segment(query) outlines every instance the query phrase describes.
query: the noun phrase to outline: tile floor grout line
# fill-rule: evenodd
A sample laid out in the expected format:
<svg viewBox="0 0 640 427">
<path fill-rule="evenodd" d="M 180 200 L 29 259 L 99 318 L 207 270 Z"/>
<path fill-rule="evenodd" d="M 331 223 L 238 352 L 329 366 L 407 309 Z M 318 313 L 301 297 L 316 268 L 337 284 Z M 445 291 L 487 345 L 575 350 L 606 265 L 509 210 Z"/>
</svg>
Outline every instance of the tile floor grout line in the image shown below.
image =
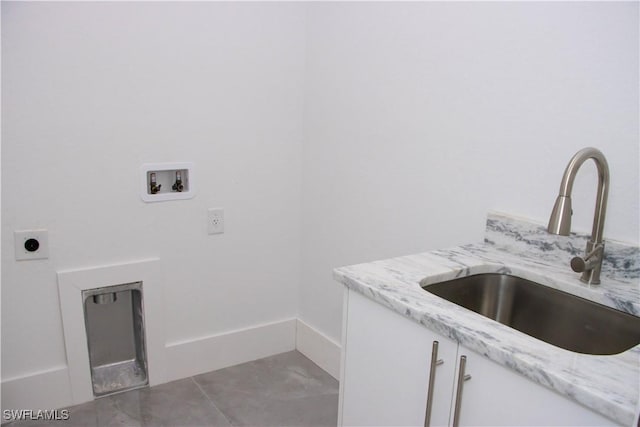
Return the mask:
<svg viewBox="0 0 640 427">
<path fill-rule="evenodd" d="M 115 424 L 132 426 L 152 425 L 157 427 L 163 424 L 170 417 L 174 425 L 183 425 L 173 415 L 180 415 L 181 411 L 204 413 L 206 420 L 200 420 L 202 424 L 213 423 L 217 425 L 225 421 L 229 427 L 254 426 L 284 426 L 289 425 L 313 427 L 336 425 L 338 393 L 336 380 L 315 370 L 320 368 L 313 364 L 307 366 L 307 357 L 296 351 L 261 359 L 263 363 L 246 362 L 249 366 L 237 366 L 220 369 L 222 376 L 210 378 L 206 374 L 190 376 L 161 385 L 157 390 L 155 386 L 132 390 L 69 407 L 72 420 L 68 427 L 76 425 L 102 427 Z M 34 422 L 14 420 L 0 427 L 32 427 Z M 171 401 L 170 414 L 156 410 L 158 404 L 165 405 L 167 396 Z M 224 412 L 216 405 L 217 400 L 225 407 Z M 190 379 L 197 387 L 185 386 Z M 198 377 L 204 381 L 201 385 Z"/>
<path fill-rule="evenodd" d="M 233 427 L 234 425 L 228 417 L 224 413 L 215 403 L 206 392 L 202 387 L 196 380 L 194 376 L 190 377 L 190 378 L 206 398 L 220 413 L 226 419 L 229 424 L 229 425 Z"/>
</svg>

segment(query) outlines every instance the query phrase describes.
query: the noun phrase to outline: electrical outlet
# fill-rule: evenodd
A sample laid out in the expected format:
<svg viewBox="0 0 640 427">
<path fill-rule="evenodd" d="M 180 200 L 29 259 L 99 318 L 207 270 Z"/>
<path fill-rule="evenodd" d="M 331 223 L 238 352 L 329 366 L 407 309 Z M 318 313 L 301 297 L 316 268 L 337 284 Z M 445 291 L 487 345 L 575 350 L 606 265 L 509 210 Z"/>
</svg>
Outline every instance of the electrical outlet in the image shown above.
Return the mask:
<svg viewBox="0 0 640 427">
<path fill-rule="evenodd" d="M 208 211 L 208 234 L 212 235 L 213 234 L 219 234 L 224 233 L 224 208 L 210 208 Z"/>
<path fill-rule="evenodd" d="M 25 260 L 44 259 L 48 258 L 48 231 L 45 229 L 39 229 L 37 230 L 18 230 L 14 231 L 15 251 L 15 256 L 16 260 Z"/>
</svg>

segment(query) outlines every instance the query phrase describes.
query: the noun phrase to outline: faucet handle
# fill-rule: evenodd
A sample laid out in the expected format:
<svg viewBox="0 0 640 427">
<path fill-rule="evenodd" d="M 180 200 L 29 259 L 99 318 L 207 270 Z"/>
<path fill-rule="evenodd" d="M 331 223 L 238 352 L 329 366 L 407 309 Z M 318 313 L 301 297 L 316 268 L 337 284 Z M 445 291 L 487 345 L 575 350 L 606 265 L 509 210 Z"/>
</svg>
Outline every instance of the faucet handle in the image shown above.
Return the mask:
<svg viewBox="0 0 640 427">
<path fill-rule="evenodd" d="M 604 250 L 604 243 L 593 244 L 591 240 L 587 245 L 587 254 L 583 257 L 575 256 L 577 257 L 572 258 L 570 264 L 573 271 L 583 273 L 581 281 L 595 285 L 600 283 L 600 272 Z"/>
<path fill-rule="evenodd" d="M 597 261 L 593 257 L 589 260 L 578 256 L 575 257 L 570 260 L 570 265 L 573 271 L 581 273 L 588 270 L 592 269 Z"/>
<path fill-rule="evenodd" d="M 603 250 L 603 244 L 597 244 L 590 252 L 586 254 L 584 258 L 577 256 L 571 259 L 570 265 L 574 272 L 582 272 L 586 271 L 591 270 L 600 262 L 602 256 Z"/>
</svg>

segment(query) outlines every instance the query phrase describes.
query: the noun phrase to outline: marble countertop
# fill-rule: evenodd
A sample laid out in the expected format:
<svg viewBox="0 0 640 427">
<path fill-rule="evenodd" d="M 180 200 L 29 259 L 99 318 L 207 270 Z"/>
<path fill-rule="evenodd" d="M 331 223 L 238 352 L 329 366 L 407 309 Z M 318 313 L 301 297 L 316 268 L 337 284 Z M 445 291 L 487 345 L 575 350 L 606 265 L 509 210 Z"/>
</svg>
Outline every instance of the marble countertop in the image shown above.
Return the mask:
<svg viewBox="0 0 640 427">
<path fill-rule="evenodd" d="M 571 352 L 538 340 L 422 290 L 421 286 L 475 274 L 496 272 L 513 274 L 635 315 L 640 317 L 640 248 L 607 241 L 605 251 L 601 285 L 584 285 L 569 267 L 570 257 L 583 253 L 586 236 L 576 235 L 565 237 L 548 235 L 541 224 L 497 213 L 489 213 L 484 242 L 447 249 L 338 268 L 334 270 L 334 277 L 344 285 L 440 334 L 449 337 L 464 346 L 623 425 L 636 425 L 640 400 L 640 345 L 617 355 L 599 356 Z"/>
</svg>

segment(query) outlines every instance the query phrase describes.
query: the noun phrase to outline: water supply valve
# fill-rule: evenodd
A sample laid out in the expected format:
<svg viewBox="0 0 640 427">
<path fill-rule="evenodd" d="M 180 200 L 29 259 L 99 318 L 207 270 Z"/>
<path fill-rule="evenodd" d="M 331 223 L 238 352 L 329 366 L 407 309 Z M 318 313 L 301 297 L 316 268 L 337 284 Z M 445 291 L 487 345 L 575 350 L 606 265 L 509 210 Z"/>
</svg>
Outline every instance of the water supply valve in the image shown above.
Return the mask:
<svg viewBox="0 0 640 427">
<path fill-rule="evenodd" d="M 180 171 L 176 171 L 176 180 L 172 187 L 173 190 L 178 192 L 182 192 L 184 190 L 184 186 L 182 182 L 181 173 Z"/>
<path fill-rule="evenodd" d="M 158 202 L 162 201 L 192 199 L 195 194 L 194 162 L 168 162 L 166 163 L 145 163 L 140 166 L 140 193 L 141 197 L 144 202 Z"/>
<path fill-rule="evenodd" d="M 161 190 L 162 184 L 158 185 L 156 181 L 156 174 L 151 172 L 150 177 L 150 193 L 152 194 L 156 194 Z"/>
</svg>

